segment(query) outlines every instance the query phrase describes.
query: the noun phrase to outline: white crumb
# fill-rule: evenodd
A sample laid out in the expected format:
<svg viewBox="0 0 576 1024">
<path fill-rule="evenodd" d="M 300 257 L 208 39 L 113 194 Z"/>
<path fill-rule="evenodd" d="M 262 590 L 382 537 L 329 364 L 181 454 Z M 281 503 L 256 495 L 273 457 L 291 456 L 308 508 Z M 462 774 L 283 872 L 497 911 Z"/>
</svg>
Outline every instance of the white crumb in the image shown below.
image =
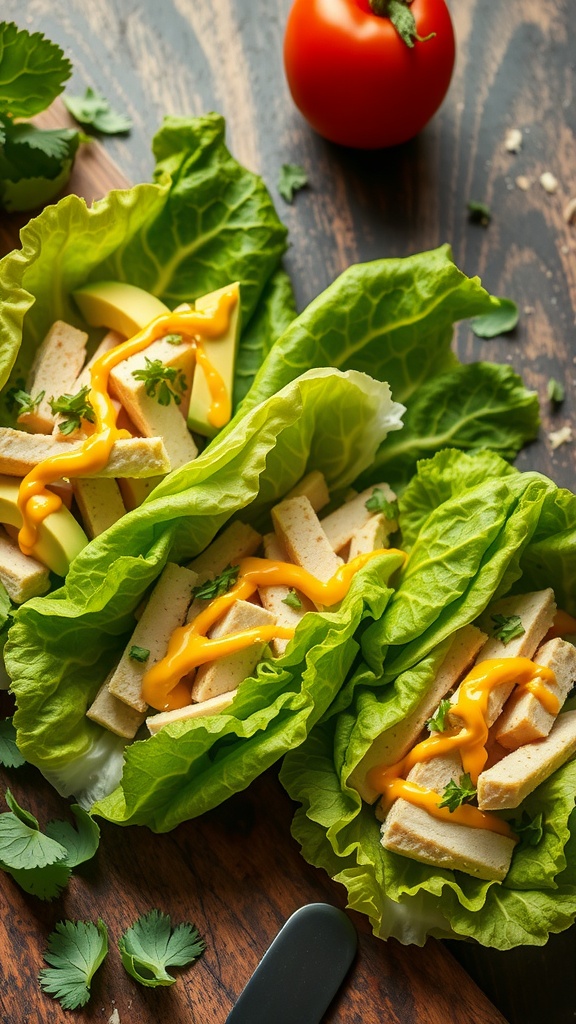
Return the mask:
<svg viewBox="0 0 576 1024">
<path fill-rule="evenodd" d="M 512 128 L 507 131 L 504 144 L 506 151 L 513 153 L 517 153 L 521 150 L 523 137 L 520 129 Z"/>
<path fill-rule="evenodd" d="M 115 1008 L 112 1013 L 109 1019 L 108 1024 L 121 1024 L 120 1020 L 120 1016 L 117 1008 Z"/>
<path fill-rule="evenodd" d="M 565 426 L 556 431 L 549 432 L 548 437 L 552 450 L 555 450 L 562 445 L 566 443 L 572 442 L 573 438 L 572 427 L 567 423 Z"/>
<path fill-rule="evenodd" d="M 557 191 L 559 183 L 555 176 L 551 172 L 547 171 L 540 176 L 539 180 L 540 184 L 548 194 L 553 194 Z"/>
<path fill-rule="evenodd" d="M 523 191 L 528 191 L 532 183 L 531 179 L 524 175 L 520 175 L 516 177 L 515 182 L 516 186 Z"/>
</svg>

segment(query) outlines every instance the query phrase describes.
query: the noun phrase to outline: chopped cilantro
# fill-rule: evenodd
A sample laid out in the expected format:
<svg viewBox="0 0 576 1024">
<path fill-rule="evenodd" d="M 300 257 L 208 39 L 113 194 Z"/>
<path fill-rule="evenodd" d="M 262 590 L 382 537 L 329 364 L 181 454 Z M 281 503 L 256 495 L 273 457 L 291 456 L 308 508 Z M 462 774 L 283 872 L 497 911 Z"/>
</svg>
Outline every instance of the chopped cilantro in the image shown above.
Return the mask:
<svg viewBox="0 0 576 1024">
<path fill-rule="evenodd" d="M 521 618 L 517 615 L 506 616 L 501 614 L 493 614 L 491 618 L 494 624 L 493 629 L 493 634 L 494 638 L 500 640 L 505 646 L 513 639 L 518 637 L 524 635 L 525 631 Z"/>
<path fill-rule="evenodd" d="M 490 209 L 486 203 L 474 200 L 470 200 L 467 204 L 469 219 L 472 223 L 479 224 L 484 227 L 487 227 L 491 219 L 491 213 Z"/>
<path fill-rule="evenodd" d="M 129 117 L 114 110 L 106 98 L 96 90 L 88 86 L 84 96 L 76 96 L 66 95 L 62 97 L 67 108 L 76 121 L 85 127 L 90 127 L 103 134 L 113 135 L 127 132 L 132 126 L 132 122 Z"/>
<path fill-rule="evenodd" d="M 222 573 L 213 580 L 209 580 L 201 584 L 192 591 L 193 597 L 208 600 L 221 596 L 228 592 L 236 582 L 239 572 L 239 565 L 229 565 L 224 569 Z"/>
<path fill-rule="evenodd" d="M 469 773 L 465 773 L 461 776 L 459 784 L 456 780 L 451 780 L 446 786 L 443 792 L 441 801 L 437 807 L 448 807 L 449 811 L 452 813 L 465 802 L 468 802 L 476 796 L 476 788 L 472 783 Z"/>
<path fill-rule="evenodd" d="M 45 395 L 45 391 L 43 390 L 34 397 L 24 390 L 15 390 L 11 397 L 14 402 L 20 406 L 20 415 L 34 413 Z"/>
<path fill-rule="evenodd" d="M 426 723 L 427 728 L 429 732 L 443 732 L 447 726 L 447 717 L 451 709 L 451 701 L 447 698 L 441 700 L 435 715 L 430 718 Z"/>
<path fill-rule="evenodd" d="M 94 410 L 88 399 L 90 391 L 90 385 L 85 385 L 76 395 L 65 394 L 56 399 L 50 399 L 49 403 L 53 414 L 61 414 L 63 418 L 59 425 L 59 429 L 63 434 L 68 435 L 81 427 L 83 420 L 92 423 L 96 422 Z"/>
<path fill-rule="evenodd" d="M 549 378 L 547 386 L 547 392 L 549 401 L 556 404 L 561 404 L 565 398 L 565 389 L 562 383 L 553 378 Z"/>
<path fill-rule="evenodd" d="M 49 937 L 47 950 L 44 954 L 44 959 L 51 966 L 41 969 L 39 979 L 42 990 L 57 999 L 64 1009 L 72 1010 L 85 1005 L 90 997 L 90 987 L 93 976 L 102 963 L 108 951 L 108 936 L 107 929 L 103 921 L 99 920 L 97 926 L 88 921 L 75 922 L 67 920 L 58 923 Z"/>
<path fill-rule="evenodd" d="M 490 339 L 511 331 L 518 325 L 519 313 L 517 305 L 513 300 L 506 298 L 499 298 L 494 300 L 494 308 L 488 312 L 472 319 L 471 326 L 475 335 L 484 339 Z"/>
<path fill-rule="evenodd" d="M 129 657 L 133 660 L 143 663 L 147 661 L 150 655 L 150 650 L 136 645 L 132 645 L 129 652 Z"/>
<path fill-rule="evenodd" d="M 185 375 L 181 368 L 165 366 L 160 359 L 152 360 L 145 356 L 146 367 L 132 371 L 133 378 L 144 382 L 146 394 L 157 399 L 158 403 L 163 406 L 168 406 L 173 398 L 175 404 L 180 405 L 187 386 Z"/>
<path fill-rule="evenodd" d="M 182 923 L 172 930 L 170 916 L 158 910 L 153 910 L 142 916 L 123 934 L 118 943 L 123 964 L 128 973 L 141 984 L 147 987 L 167 986 L 175 983 L 176 978 L 167 971 L 167 967 L 184 967 L 196 960 L 204 951 L 205 945 L 196 928 L 191 923 Z"/>
<path fill-rule="evenodd" d="M 282 603 L 295 610 L 298 610 L 302 608 L 302 602 L 296 591 L 293 588 L 283 600 L 282 598 Z"/>
<path fill-rule="evenodd" d="M 293 164 L 283 164 L 280 171 L 278 182 L 278 192 L 287 203 L 292 203 L 295 193 L 308 185 L 308 178 L 304 168 L 299 165 Z"/>
<path fill-rule="evenodd" d="M 182 343 L 182 335 L 176 333 L 172 333 L 164 336 L 162 340 L 170 344 L 174 345 L 178 345 Z"/>
<path fill-rule="evenodd" d="M 382 488 L 376 487 L 373 491 L 372 495 L 366 500 L 365 505 L 366 509 L 371 512 L 383 513 L 387 519 L 395 519 L 397 515 L 397 503 L 389 501 L 386 497 Z"/>
</svg>

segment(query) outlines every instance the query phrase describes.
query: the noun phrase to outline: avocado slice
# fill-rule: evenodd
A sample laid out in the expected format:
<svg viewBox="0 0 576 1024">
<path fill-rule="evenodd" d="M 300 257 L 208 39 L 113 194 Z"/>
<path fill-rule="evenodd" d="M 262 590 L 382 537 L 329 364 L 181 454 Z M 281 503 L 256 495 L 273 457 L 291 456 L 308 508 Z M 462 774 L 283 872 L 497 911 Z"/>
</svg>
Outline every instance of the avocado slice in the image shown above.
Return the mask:
<svg viewBox="0 0 576 1024">
<path fill-rule="evenodd" d="M 155 296 L 141 288 L 124 282 L 110 281 L 102 281 L 87 285 L 73 292 L 73 296 L 86 322 L 91 326 L 112 329 L 129 338 L 161 315 L 170 314 L 170 309 Z"/>
<path fill-rule="evenodd" d="M 63 504 L 58 511 L 50 514 L 40 525 L 37 542 L 32 550 L 32 555 L 59 576 L 66 576 L 71 562 L 88 543 L 88 538 L 78 523 Z M 11 525 L 19 529 L 22 525 L 22 516 L 17 503 L 19 487 L 19 480 L 0 474 L 0 522 Z"/>
<path fill-rule="evenodd" d="M 215 340 L 203 339 L 202 344 L 206 357 L 221 377 L 229 395 L 232 396 L 237 352 L 241 326 L 240 305 L 240 284 L 236 282 L 199 298 L 195 301 L 195 309 L 201 312 L 210 307 L 225 292 L 236 291 L 237 300 L 231 312 L 228 329 L 223 336 Z M 208 415 L 211 403 L 211 395 L 202 369 L 197 363 L 194 374 L 187 422 L 190 429 L 204 436 L 214 437 L 220 429 L 209 422 Z"/>
</svg>

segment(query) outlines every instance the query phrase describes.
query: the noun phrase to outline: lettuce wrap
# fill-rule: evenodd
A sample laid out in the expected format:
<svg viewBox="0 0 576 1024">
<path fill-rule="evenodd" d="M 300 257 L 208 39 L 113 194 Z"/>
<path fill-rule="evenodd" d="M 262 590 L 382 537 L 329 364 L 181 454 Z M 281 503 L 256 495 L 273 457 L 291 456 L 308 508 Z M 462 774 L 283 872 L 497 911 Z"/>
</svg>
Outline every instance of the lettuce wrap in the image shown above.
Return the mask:
<svg viewBox="0 0 576 1024">
<path fill-rule="evenodd" d="M 534 790 L 516 811 L 501 812 L 517 825 L 529 820 L 541 826 L 528 832 L 514 852 L 511 867 L 503 882 L 480 880 L 460 872 L 432 867 L 385 850 L 380 843 L 380 826 L 373 811 L 347 782 L 376 736 L 391 728 L 415 708 L 430 685 L 458 627 L 472 622 L 496 597 L 553 587 L 558 606 L 573 615 L 576 611 L 576 496 L 536 473 L 519 473 L 491 452 L 468 455 L 447 450 L 419 465 L 417 474 L 400 499 L 400 521 L 409 561 L 381 618 L 362 633 L 360 659 L 340 695 L 304 744 L 285 758 L 280 778 L 292 798 L 302 804 L 294 817 L 293 832 L 305 858 L 347 886 L 349 907 L 367 914 L 377 935 L 423 945 L 427 936 L 469 938 L 504 950 L 520 944 L 544 944 L 549 934 L 566 929 L 576 917 L 576 761 L 572 759 Z"/>
</svg>

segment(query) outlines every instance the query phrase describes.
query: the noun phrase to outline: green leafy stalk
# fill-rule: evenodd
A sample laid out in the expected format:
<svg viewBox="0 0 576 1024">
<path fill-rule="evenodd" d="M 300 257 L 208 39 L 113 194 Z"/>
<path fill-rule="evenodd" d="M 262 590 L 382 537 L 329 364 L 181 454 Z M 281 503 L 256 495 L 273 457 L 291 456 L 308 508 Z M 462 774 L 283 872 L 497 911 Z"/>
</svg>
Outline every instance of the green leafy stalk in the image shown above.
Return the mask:
<svg viewBox="0 0 576 1024">
<path fill-rule="evenodd" d="M 413 48 L 415 41 L 424 42 L 434 37 L 437 34 L 433 32 L 422 38 L 418 33 L 415 19 L 410 7 L 412 0 L 369 0 L 373 13 L 379 16 L 388 17 L 404 42 L 408 47 Z"/>
</svg>

